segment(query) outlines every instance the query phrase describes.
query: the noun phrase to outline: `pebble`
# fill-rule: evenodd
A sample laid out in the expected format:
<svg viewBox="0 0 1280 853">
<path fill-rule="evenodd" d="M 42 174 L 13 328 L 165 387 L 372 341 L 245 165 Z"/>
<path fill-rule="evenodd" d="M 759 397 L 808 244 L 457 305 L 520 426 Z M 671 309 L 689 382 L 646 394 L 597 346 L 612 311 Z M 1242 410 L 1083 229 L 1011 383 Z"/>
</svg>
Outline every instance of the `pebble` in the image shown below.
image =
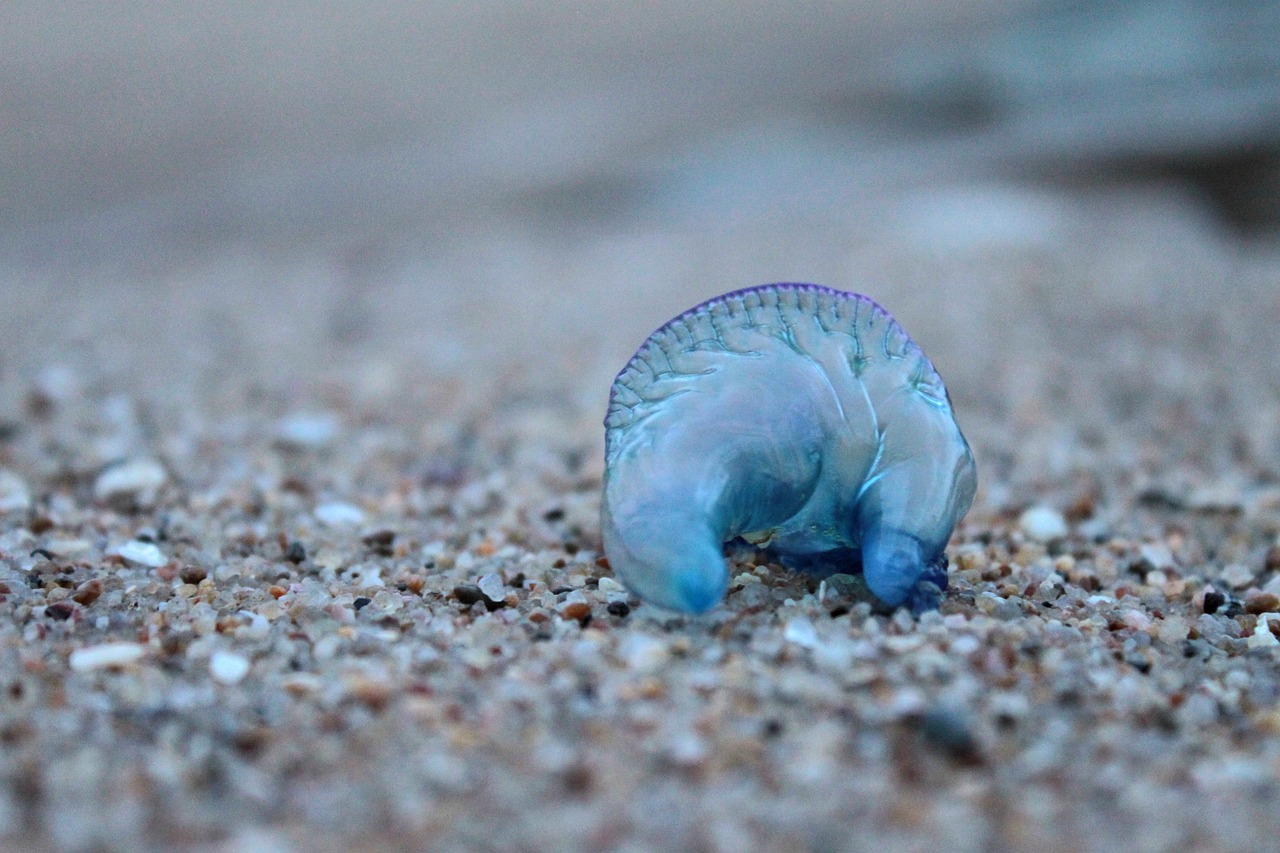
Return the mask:
<svg viewBox="0 0 1280 853">
<path fill-rule="evenodd" d="M 79 585 L 73 595 L 71 596 L 74 601 L 84 606 L 90 606 L 102 595 L 102 582 L 96 579 L 92 579 Z"/>
<path fill-rule="evenodd" d="M 785 640 L 801 647 L 811 649 L 817 646 L 819 641 L 815 627 L 809 619 L 802 617 L 797 617 L 789 620 L 786 624 L 783 633 Z"/>
<path fill-rule="evenodd" d="M 1019 526 L 1023 533 L 1033 540 L 1040 542 L 1047 542 L 1067 536 L 1069 531 L 1066 520 L 1062 513 L 1055 509 L 1045 506 L 1036 506 L 1027 509 L 1019 517 Z"/>
<path fill-rule="evenodd" d="M 355 505 L 347 502 L 334 501 L 320 504 L 316 507 L 314 513 L 317 519 L 323 524 L 330 527 L 349 526 L 357 526 L 365 522 L 366 514 L 362 509 Z"/>
<path fill-rule="evenodd" d="M 563 604 L 559 610 L 560 615 L 565 618 L 577 621 L 581 621 L 591 614 L 591 605 L 584 601 L 571 601 Z"/>
<path fill-rule="evenodd" d="M 312 450 L 319 449 L 332 443 L 340 432 L 340 423 L 337 417 L 330 413 L 297 413 L 284 418 L 277 424 L 276 432 L 278 441 L 283 445 L 297 449 Z"/>
<path fill-rule="evenodd" d="M 1227 600 L 1224 594 L 1208 587 L 1204 592 L 1202 600 L 1202 612 L 1206 614 L 1214 614 L 1225 604 Z"/>
<path fill-rule="evenodd" d="M 505 595 L 505 586 L 500 575 L 496 573 L 489 573 L 480 577 L 476 585 L 484 596 L 494 602 L 502 601 Z"/>
<path fill-rule="evenodd" d="M 167 474 L 163 466 L 153 459 L 136 459 L 108 467 L 99 474 L 94 483 L 94 496 L 99 502 L 107 503 L 126 499 L 144 506 L 154 503 L 158 492 L 167 480 Z"/>
<path fill-rule="evenodd" d="M 1174 566 L 1174 559 L 1171 549 L 1163 543 L 1145 543 L 1139 547 L 1139 557 L 1157 569 L 1169 568 Z"/>
<path fill-rule="evenodd" d="M 610 577 L 603 577 L 599 579 L 598 587 L 601 593 L 607 595 L 626 594 L 626 587 L 621 583 Z"/>
<path fill-rule="evenodd" d="M 1238 589 L 1248 586 L 1254 581 L 1255 575 L 1246 565 L 1239 563 L 1230 563 L 1223 568 L 1220 576 L 1223 582 L 1232 587 Z"/>
<path fill-rule="evenodd" d="M 248 659 L 236 653 L 221 650 L 213 653 L 209 662 L 210 673 L 214 680 L 224 685 L 230 686 L 237 684 L 243 680 L 250 670 L 251 664 Z"/>
<path fill-rule="evenodd" d="M 167 564 L 169 560 L 155 544 L 138 540 L 130 540 L 114 549 L 114 553 L 130 562 L 154 568 L 158 568 Z"/>
<path fill-rule="evenodd" d="M 24 512 L 30 508 L 31 502 L 30 492 L 24 480 L 15 473 L 5 470 L 0 470 L 0 514 L 12 512 Z"/>
<path fill-rule="evenodd" d="M 145 654 L 146 648 L 138 643 L 126 642 L 113 642 L 80 648 L 73 651 L 69 658 L 69 666 L 74 671 L 83 672 L 112 667 L 125 666 L 139 661 Z"/>
<path fill-rule="evenodd" d="M 484 600 L 485 596 L 481 589 L 476 584 L 463 584 L 453 587 L 452 594 L 456 600 L 465 605 L 471 605 Z"/>
<path fill-rule="evenodd" d="M 1280 595 L 1265 591 L 1253 590 L 1246 594 L 1244 602 L 1245 612 L 1251 614 L 1273 613 L 1280 612 Z"/>
<path fill-rule="evenodd" d="M 1246 644 L 1250 649 L 1275 647 L 1280 646 L 1280 642 L 1272 632 L 1269 625 L 1269 620 L 1265 614 L 1258 619 L 1254 630 L 1246 640 Z"/>
<path fill-rule="evenodd" d="M 658 669 L 667 661 L 669 654 L 668 643 L 656 637 L 641 633 L 629 633 L 618 644 L 618 655 L 629 668 L 640 673 L 649 673 Z"/>
<path fill-rule="evenodd" d="M 926 744 L 953 759 L 965 763 L 978 763 L 981 757 L 978 741 L 972 730 L 971 723 L 965 715 L 947 708 L 933 707 L 926 710 L 919 718 L 918 729 Z"/>
</svg>

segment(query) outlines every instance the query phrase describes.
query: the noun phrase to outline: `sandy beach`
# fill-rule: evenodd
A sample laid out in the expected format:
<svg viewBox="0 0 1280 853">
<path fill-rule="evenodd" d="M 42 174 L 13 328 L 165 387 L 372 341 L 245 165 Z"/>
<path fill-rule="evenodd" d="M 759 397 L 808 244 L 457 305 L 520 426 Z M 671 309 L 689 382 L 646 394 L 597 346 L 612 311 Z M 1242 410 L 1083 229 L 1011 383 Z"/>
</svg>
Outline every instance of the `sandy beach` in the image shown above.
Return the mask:
<svg viewBox="0 0 1280 853">
<path fill-rule="evenodd" d="M 178 135 L 148 153 L 121 129 L 120 151 L 157 162 L 153 178 L 130 184 L 122 161 L 71 143 L 53 153 L 97 175 L 96 182 L 9 177 L 0 273 L 0 846 L 12 851 L 693 850 L 1215 851 L 1269 849 L 1280 830 L 1280 337 L 1280 243 L 1265 219 L 1242 228 L 1188 172 L 1095 172 L 1072 181 L 1020 154 L 1040 144 L 1001 125 L 892 135 L 794 94 L 854 86 L 823 76 L 843 37 L 880 13 L 870 5 L 796 32 L 815 52 L 755 79 L 734 43 L 756 35 L 769 56 L 786 57 L 794 44 L 752 5 L 735 33 L 712 16 L 685 23 L 724 49 L 727 87 L 703 60 L 672 60 L 657 100 L 635 100 L 651 79 L 608 74 L 612 30 L 578 48 L 596 58 L 568 78 L 535 62 L 518 104 L 493 96 L 524 54 L 443 100 L 413 104 L 474 128 L 376 152 L 358 126 L 386 127 L 380 105 L 348 117 L 346 88 L 311 110 L 312 125 L 279 120 L 234 158 L 213 145 L 204 173 Z M 950 543 L 951 588 L 937 613 L 885 612 L 851 578 L 820 585 L 749 552 L 731 553 L 729 596 L 709 614 L 689 618 L 649 607 L 616 582 L 601 551 L 599 515 L 604 413 L 612 377 L 654 327 L 716 293 L 772 281 L 809 281 L 868 294 L 890 310 L 935 362 L 978 461 L 979 495 Z M 653 57 L 681 55 L 675 24 L 647 29 L 621 68 L 664 68 Z M 355 31 L 324 25 L 338 55 L 400 26 L 393 13 Z M 478 56 L 490 20 L 445 18 L 461 58 Z M 315 69 L 291 67 L 246 115 L 299 95 Z M 975 39 L 1024 7 L 964 6 Z M 714 121 L 689 119 L 670 92 L 688 74 L 691 103 L 721 105 Z M 876 32 L 901 46 L 929 14 L 907 10 Z M 281 159 L 299 133 L 334 126 L 329 146 Z M 34 47 L 7 74 L 26 85 L 42 67 Z M 1257 147 L 1253 131 L 1218 116 L 1219 136 Z M 360 94 L 392 72 L 374 63 L 367 82 Z M 805 109 L 748 110 L 797 98 Z"/>
</svg>

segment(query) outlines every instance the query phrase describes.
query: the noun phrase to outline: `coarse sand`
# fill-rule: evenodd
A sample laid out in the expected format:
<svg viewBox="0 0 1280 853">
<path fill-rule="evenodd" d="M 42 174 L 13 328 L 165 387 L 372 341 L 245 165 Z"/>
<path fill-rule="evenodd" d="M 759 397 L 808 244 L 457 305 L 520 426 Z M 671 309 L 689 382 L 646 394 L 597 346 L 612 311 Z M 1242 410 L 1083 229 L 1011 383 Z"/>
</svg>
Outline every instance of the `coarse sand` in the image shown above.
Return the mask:
<svg viewBox="0 0 1280 853">
<path fill-rule="evenodd" d="M 494 228 L 424 251 L 374 241 L 207 255 L 92 269 L 8 270 L 0 296 L 0 840 L 11 851 L 707 850 L 1265 850 L 1280 836 L 1280 444 L 1280 254 L 1220 231 L 1177 193 L 1073 195 L 1035 195 L 1036 227 L 949 237 L 928 204 L 897 225 L 749 221 L 710 234 L 690 224 L 619 226 L 561 236 Z M 883 613 L 848 576 L 817 584 L 747 552 L 733 552 L 727 600 L 698 619 L 658 611 L 629 595 L 611 575 L 598 538 L 604 407 L 610 378 L 651 328 L 714 293 L 775 279 L 809 280 L 870 294 L 897 315 L 942 372 L 979 463 L 980 494 L 950 544 L 951 587 L 938 613 Z"/>
</svg>

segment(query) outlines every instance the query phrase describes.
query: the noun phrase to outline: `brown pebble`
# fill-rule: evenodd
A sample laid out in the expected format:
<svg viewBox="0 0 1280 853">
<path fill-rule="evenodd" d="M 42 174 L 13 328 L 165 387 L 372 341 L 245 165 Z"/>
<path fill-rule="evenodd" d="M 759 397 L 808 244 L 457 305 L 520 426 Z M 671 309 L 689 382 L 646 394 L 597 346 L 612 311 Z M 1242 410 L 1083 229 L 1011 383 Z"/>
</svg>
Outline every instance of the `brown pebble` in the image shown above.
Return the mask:
<svg viewBox="0 0 1280 853">
<path fill-rule="evenodd" d="M 84 606 L 88 606 L 92 604 L 101 596 L 102 590 L 102 585 L 100 581 L 95 579 L 86 582 L 80 585 L 71 597 L 76 602 Z"/>
<path fill-rule="evenodd" d="M 392 556 L 394 552 L 395 531 L 388 529 L 383 529 L 367 535 L 362 540 L 377 556 Z"/>
<path fill-rule="evenodd" d="M 31 532 L 37 535 L 43 534 L 55 526 L 54 522 L 49 518 L 45 516 L 37 516 L 29 523 L 28 528 Z"/>
<path fill-rule="evenodd" d="M 422 577 L 410 575 L 404 580 L 407 590 L 420 596 L 425 586 L 425 581 Z"/>
<path fill-rule="evenodd" d="M 393 689 L 391 684 L 383 680 L 361 676 L 354 679 L 348 684 L 348 690 L 351 696 L 361 702 L 374 711 L 381 711 L 386 707 L 393 695 Z"/>
<path fill-rule="evenodd" d="M 1264 559 L 1264 566 L 1266 570 L 1280 572 L 1280 544 L 1270 548 L 1267 552 Z"/>
<path fill-rule="evenodd" d="M 47 607 L 45 611 L 46 615 L 51 618 L 57 620 L 64 621 L 72 616 L 74 609 L 73 605 L 63 602 L 58 602 Z"/>
<path fill-rule="evenodd" d="M 169 563 L 156 569 L 156 574 L 161 580 L 168 581 L 174 580 L 178 574 L 178 566 L 173 563 Z"/>
<path fill-rule="evenodd" d="M 567 619 L 571 619 L 576 621 L 580 621 L 591 615 L 591 608 L 588 603 L 580 602 L 571 602 L 560 609 L 561 616 Z"/>
<path fill-rule="evenodd" d="M 278 599 L 287 594 L 287 589 L 278 585 L 274 585 L 269 588 L 268 592 L 273 598 Z"/>
<path fill-rule="evenodd" d="M 1245 597 L 1244 606 L 1246 614 L 1255 614 L 1280 612 L 1280 597 L 1275 594 L 1257 590 L 1249 592 Z"/>
<path fill-rule="evenodd" d="M 207 577 L 207 573 L 205 569 L 197 566 L 183 566 L 179 572 L 179 576 L 184 583 L 196 585 Z"/>
<path fill-rule="evenodd" d="M 527 617 L 528 621 L 537 624 L 544 623 L 550 620 L 550 613 L 544 609 L 540 608 L 537 608 L 530 611 Z"/>
<path fill-rule="evenodd" d="M 1090 518 L 1096 513 L 1096 497 L 1091 494 L 1082 494 L 1064 510 L 1064 515 L 1069 522 L 1077 523 Z"/>
</svg>

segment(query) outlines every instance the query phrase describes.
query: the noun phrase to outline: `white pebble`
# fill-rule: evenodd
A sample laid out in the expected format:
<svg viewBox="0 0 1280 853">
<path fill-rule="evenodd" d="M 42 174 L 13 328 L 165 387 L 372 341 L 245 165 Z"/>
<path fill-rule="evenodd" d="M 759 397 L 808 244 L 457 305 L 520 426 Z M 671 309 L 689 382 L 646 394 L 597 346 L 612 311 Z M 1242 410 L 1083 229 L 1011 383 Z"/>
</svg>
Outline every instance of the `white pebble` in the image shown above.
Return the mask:
<svg viewBox="0 0 1280 853">
<path fill-rule="evenodd" d="M 277 437 L 282 444 L 301 449 L 317 449 L 329 444 L 336 438 L 339 432 L 339 420 L 331 413 L 298 413 L 282 419 L 277 426 Z"/>
<path fill-rule="evenodd" d="M 217 651 L 211 656 L 209 664 L 210 672 L 214 680 L 225 685 L 234 685 L 243 680 L 250 670 L 251 664 L 247 658 L 231 652 L 223 651 Z"/>
<path fill-rule="evenodd" d="M 1280 642 L 1270 630 L 1268 617 L 1272 614 L 1263 613 L 1258 619 L 1253 634 L 1247 639 L 1246 643 L 1249 648 L 1263 648 L 1277 646 Z"/>
<path fill-rule="evenodd" d="M 601 593 L 606 595 L 619 594 L 625 594 L 626 590 L 625 586 L 616 580 L 610 577 L 603 577 L 599 579 L 598 588 Z"/>
<path fill-rule="evenodd" d="M 669 652 L 667 643 L 657 638 L 643 634 L 628 634 L 618 645 L 618 655 L 633 670 L 642 673 L 655 671 L 666 661 Z"/>
<path fill-rule="evenodd" d="M 163 566 L 170 561 L 155 544 L 132 539 L 111 551 L 130 562 L 154 568 Z"/>
<path fill-rule="evenodd" d="M 814 648 L 818 643 L 818 638 L 816 630 L 813 624 L 808 618 L 798 617 L 788 621 L 784 629 L 784 639 L 790 642 L 805 648 Z"/>
<path fill-rule="evenodd" d="M 0 513 L 27 511 L 31 502 L 30 494 L 25 482 L 17 474 L 4 470 L 0 470 Z"/>
<path fill-rule="evenodd" d="M 1221 574 L 1221 579 L 1231 587 L 1239 589 L 1250 585 L 1254 580 L 1254 573 L 1245 565 L 1238 563 L 1232 563 L 1225 566 Z"/>
<path fill-rule="evenodd" d="M 363 523 L 366 517 L 364 511 L 350 503 L 334 501 L 321 504 L 315 508 L 315 517 L 322 523 L 329 526 L 355 526 Z"/>
<path fill-rule="evenodd" d="M 477 585 L 483 594 L 493 601 L 501 601 L 505 596 L 505 588 L 501 577 L 496 573 L 488 573 L 479 578 Z"/>
<path fill-rule="evenodd" d="M 68 661 L 72 671 L 83 672 L 115 666 L 123 666 L 137 662 L 144 656 L 146 649 L 141 644 L 125 642 L 116 642 L 84 647 L 73 651 Z"/>
<path fill-rule="evenodd" d="M 1174 566 L 1174 558 L 1171 550 L 1167 545 L 1159 543 L 1146 543 L 1139 547 L 1139 556 L 1157 569 L 1164 569 Z"/>
<path fill-rule="evenodd" d="M 141 504 L 153 503 L 157 493 L 167 480 L 165 469 L 156 460 L 146 459 L 137 459 L 109 467 L 100 473 L 94 484 L 94 494 L 96 499 L 103 502 L 124 498 L 132 499 Z"/>
<path fill-rule="evenodd" d="M 1032 539 L 1041 542 L 1046 542 L 1066 536 L 1069 532 L 1065 518 L 1059 511 L 1050 507 L 1038 506 L 1029 508 L 1022 513 L 1019 519 L 1019 526 L 1026 535 Z"/>
</svg>

